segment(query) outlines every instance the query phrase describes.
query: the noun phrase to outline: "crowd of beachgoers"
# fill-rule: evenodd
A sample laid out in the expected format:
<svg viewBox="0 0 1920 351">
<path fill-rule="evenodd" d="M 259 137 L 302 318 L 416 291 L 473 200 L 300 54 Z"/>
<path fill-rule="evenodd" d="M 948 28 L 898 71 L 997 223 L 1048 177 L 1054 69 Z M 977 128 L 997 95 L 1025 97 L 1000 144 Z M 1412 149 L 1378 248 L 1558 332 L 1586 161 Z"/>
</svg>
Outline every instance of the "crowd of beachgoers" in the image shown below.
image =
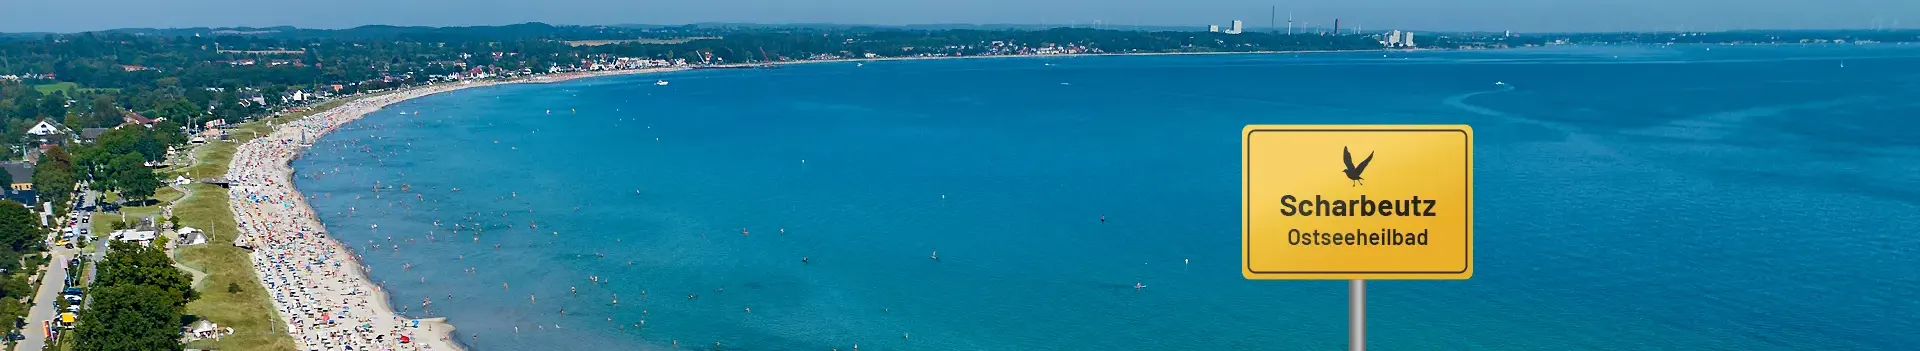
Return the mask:
<svg viewBox="0 0 1920 351">
<path fill-rule="evenodd" d="M 413 319 L 397 314 L 380 286 L 367 279 L 367 269 L 350 249 L 331 236 L 291 182 L 293 171 L 290 162 L 318 137 L 395 102 L 459 89 L 515 82 L 548 82 L 593 76 L 645 72 L 641 71 L 613 71 L 519 80 L 435 84 L 358 98 L 340 106 L 275 126 L 270 133 L 248 141 L 235 150 L 225 179 L 230 183 L 230 205 L 240 233 L 233 244 L 252 249 L 251 258 L 256 272 L 287 330 L 304 350 L 457 350 L 461 348 L 452 334 L 453 327 L 436 319 Z"/>
<path fill-rule="evenodd" d="M 392 103 L 417 97 L 487 83 L 470 83 L 423 87 L 355 100 L 338 107 L 274 127 L 270 134 L 248 141 L 235 151 L 228 173 L 230 202 L 240 234 L 235 244 L 253 248 L 252 262 L 278 313 L 297 342 L 309 350 L 455 350 L 448 325 L 422 324 L 394 313 L 379 288 L 365 277 L 365 269 L 346 247 L 332 239 L 291 183 L 292 170 L 289 164 L 312 139 Z"/>
</svg>

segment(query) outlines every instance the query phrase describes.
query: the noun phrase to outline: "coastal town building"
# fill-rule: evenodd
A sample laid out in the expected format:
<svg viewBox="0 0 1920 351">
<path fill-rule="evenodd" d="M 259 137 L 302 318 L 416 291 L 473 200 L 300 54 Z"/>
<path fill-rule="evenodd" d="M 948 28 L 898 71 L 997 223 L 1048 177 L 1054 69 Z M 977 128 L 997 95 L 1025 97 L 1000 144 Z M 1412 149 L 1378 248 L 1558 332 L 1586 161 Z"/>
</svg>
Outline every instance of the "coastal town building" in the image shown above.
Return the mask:
<svg viewBox="0 0 1920 351">
<path fill-rule="evenodd" d="M 17 191 L 22 191 L 33 190 L 32 175 L 36 165 L 27 162 L 19 161 L 14 162 L 0 162 L 0 169 L 4 169 L 10 177 L 9 189 Z"/>
<path fill-rule="evenodd" d="M 27 131 L 27 134 L 38 137 L 44 137 L 56 135 L 61 135 L 70 133 L 69 129 L 59 123 L 44 119 L 39 121 Z"/>
<path fill-rule="evenodd" d="M 27 206 L 31 209 L 37 202 L 37 194 L 32 183 L 32 175 L 35 168 L 34 164 L 27 162 L 0 162 L 0 169 L 6 170 L 9 183 L 9 187 L 0 192 L 0 199 L 10 200 Z"/>
<path fill-rule="evenodd" d="M 1241 34 L 1243 31 L 1243 21 L 1239 20 L 1233 20 L 1227 27 L 1223 28 L 1219 25 L 1207 25 L 1207 31 L 1209 32 L 1231 34 Z"/>
<path fill-rule="evenodd" d="M 1399 30 L 1392 30 L 1382 34 L 1382 40 L 1380 41 L 1386 48 L 1413 48 L 1413 32 L 1403 32 Z"/>
<path fill-rule="evenodd" d="M 129 242 L 144 245 L 150 244 L 157 236 L 157 231 L 149 229 L 148 230 L 132 229 L 124 229 L 112 232 L 109 235 L 110 240 Z"/>
<path fill-rule="evenodd" d="M 113 129 L 111 128 L 84 128 L 76 135 L 76 139 L 75 141 L 83 143 L 90 143 L 98 139 L 98 137 Z"/>
<path fill-rule="evenodd" d="M 150 128 L 159 119 L 149 118 L 138 113 L 129 111 L 123 115 L 123 122 L 121 126 L 138 126 Z"/>
</svg>

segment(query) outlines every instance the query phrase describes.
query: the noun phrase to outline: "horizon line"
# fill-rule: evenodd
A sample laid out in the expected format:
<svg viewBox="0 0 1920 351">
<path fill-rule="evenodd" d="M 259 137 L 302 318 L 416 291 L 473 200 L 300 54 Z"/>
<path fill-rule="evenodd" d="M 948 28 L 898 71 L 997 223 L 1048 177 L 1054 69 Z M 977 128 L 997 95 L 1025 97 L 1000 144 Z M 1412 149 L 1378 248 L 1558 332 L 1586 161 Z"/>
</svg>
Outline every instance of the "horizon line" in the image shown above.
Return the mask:
<svg viewBox="0 0 1920 351">
<path fill-rule="evenodd" d="M 919 29 L 914 27 L 1002 27 L 999 29 L 1047 30 L 1065 28 L 1077 28 L 1111 30 L 1126 30 L 1192 28 L 1191 32 L 1205 32 L 1205 25 L 1146 25 L 1105 23 L 1097 24 L 1088 23 L 1082 24 L 982 23 L 857 24 L 824 22 L 798 22 L 776 23 L 711 21 L 674 24 L 626 23 L 614 24 L 561 24 L 538 21 L 527 21 L 506 24 L 462 25 L 423 25 L 367 24 L 348 27 L 304 27 L 289 25 L 261 26 L 136 27 L 128 27 L 75 31 L 0 31 L 0 35 L 63 35 L 123 31 L 162 30 L 192 30 L 271 29 L 288 28 L 302 30 L 340 31 L 372 27 L 418 28 L 433 29 L 502 27 L 535 24 L 557 27 L 628 27 L 632 28 L 702 26 L 749 26 L 775 28 L 840 27 L 850 28 Z M 1778 27 L 1774 28 L 1756 28 L 1701 30 L 1650 29 L 1640 30 L 1544 31 L 1505 30 L 1442 30 L 1398 29 L 1439 33 L 1481 33 L 1552 34 L 1629 33 L 1702 33 L 1776 31 L 1874 31 L 1891 32 L 1920 30 L 1920 27 L 1886 28 L 1800 28 Z M 1324 25 L 1291 27 L 1295 30 L 1332 28 Z M 1247 27 L 1274 31 L 1285 27 L 1273 26 Z M 949 30 L 962 28 L 935 28 L 927 30 Z"/>
</svg>

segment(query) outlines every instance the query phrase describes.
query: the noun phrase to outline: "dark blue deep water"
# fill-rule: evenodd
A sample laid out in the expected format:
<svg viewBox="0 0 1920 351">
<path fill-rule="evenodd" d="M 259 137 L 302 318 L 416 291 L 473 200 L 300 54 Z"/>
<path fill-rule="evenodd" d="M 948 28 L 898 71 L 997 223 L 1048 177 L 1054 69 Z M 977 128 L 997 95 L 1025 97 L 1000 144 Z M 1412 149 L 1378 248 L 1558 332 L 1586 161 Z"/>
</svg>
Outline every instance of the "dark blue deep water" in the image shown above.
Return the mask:
<svg viewBox="0 0 1920 351">
<path fill-rule="evenodd" d="M 1468 52 L 1103 57 L 810 64 L 775 70 L 702 71 L 470 89 L 400 103 L 327 137 L 297 163 L 299 183 L 335 234 L 357 248 L 412 316 L 447 316 L 474 350 L 687 349 L 770 350 L 1114 350 L 1326 350 L 1346 347 L 1346 284 L 1338 281 L 1246 281 L 1239 272 L 1239 131 L 1250 123 L 1472 124 L 1476 138 L 1476 275 L 1470 280 L 1370 283 L 1369 346 L 1384 350 L 1914 349 L 1920 340 L 1920 82 L 1920 45 L 1744 47 L 1597 47 Z M 434 312 L 420 313 L 424 297 L 434 298 Z M 400 248 L 371 250 L 391 239 Z"/>
</svg>

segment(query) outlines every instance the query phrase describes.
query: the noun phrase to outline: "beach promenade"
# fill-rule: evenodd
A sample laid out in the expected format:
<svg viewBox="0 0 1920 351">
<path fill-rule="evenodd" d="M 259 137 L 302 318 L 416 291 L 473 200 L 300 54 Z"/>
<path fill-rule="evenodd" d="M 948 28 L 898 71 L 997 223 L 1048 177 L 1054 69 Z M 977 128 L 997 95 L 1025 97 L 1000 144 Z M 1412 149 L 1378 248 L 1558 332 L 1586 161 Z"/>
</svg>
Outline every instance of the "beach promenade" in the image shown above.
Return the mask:
<svg viewBox="0 0 1920 351">
<path fill-rule="evenodd" d="M 277 126 L 268 135 L 248 141 L 236 149 L 226 176 L 231 183 L 229 203 L 241 235 L 235 244 L 252 247 L 252 264 L 286 329 L 305 350 L 401 350 L 434 351 L 462 349 L 452 333 L 454 327 L 437 319 L 415 320 L 396 314 L 383 289 L 367 279 L 367 269 L 349 248 L 332 238 L 291 182 L 293 171 L 289 164 L 312 140 L 385 106 L 418 97 L 467 88 L 500 84 L 554 82 L 587 77 L 679 70 L 665 69 L 590 72 L 506 81 L 443 83 L 360 98 L 337 107 Z"/>
</svg>

